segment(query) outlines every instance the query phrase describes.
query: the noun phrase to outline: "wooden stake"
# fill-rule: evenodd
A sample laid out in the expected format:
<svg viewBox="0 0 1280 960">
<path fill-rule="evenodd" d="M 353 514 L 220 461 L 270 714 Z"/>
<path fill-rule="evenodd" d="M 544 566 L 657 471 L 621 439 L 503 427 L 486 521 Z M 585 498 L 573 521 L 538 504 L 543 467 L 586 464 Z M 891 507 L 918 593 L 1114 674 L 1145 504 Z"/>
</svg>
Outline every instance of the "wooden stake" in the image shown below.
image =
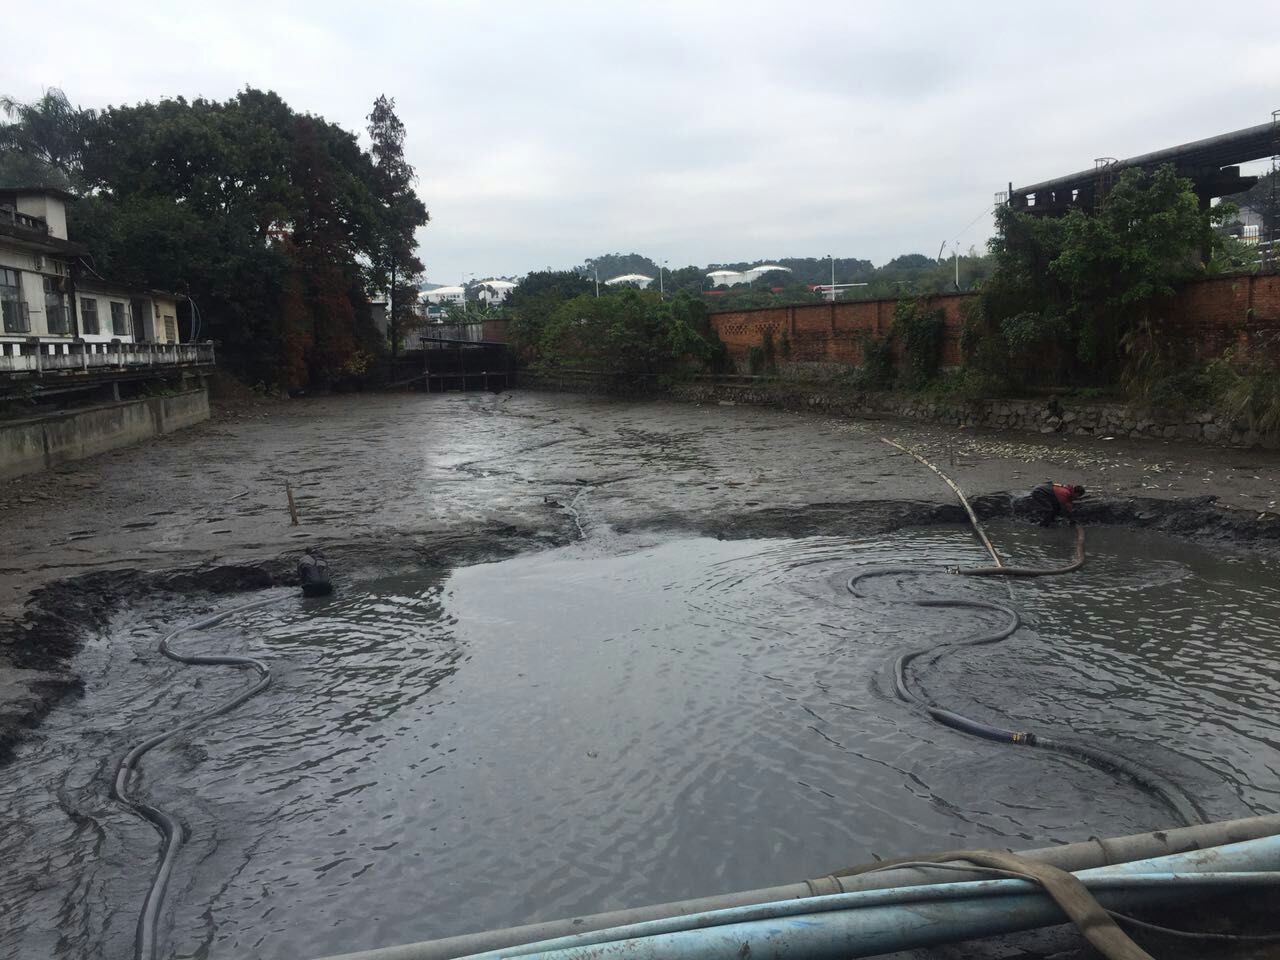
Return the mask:
<svg viewBox="0 0 1280 960">
<path fill-rule="evenodd" d="M 291 518 L 291 525 L 295 526 L 299 526 L 299 517 L 290 481 L 286 481 L 286 491 L 289 511 Z"/>
</svg>

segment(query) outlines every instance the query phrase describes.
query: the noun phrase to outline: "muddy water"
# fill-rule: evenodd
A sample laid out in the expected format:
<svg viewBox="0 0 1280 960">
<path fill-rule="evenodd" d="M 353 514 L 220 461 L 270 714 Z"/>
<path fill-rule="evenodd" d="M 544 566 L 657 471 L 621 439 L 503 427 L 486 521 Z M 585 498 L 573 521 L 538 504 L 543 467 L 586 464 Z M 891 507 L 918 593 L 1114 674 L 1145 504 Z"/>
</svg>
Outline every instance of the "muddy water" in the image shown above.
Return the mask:
<svg viewBox="0 0 1280 960">
<path fill-rule="evenodd" d="M 973 627 L 972 614 L 895 605 L 893 598 L 926 590 L 1007 598 L 1005 585 L 943 577 L 877 582 L 878 600 L 854 601 L 842 584 L 857 565 L 917 559 L 942 566 L 982 559 L 963 529 L 931 529 L 870 541 L 607 540 L 444 573 L 350 585 L 329 602 L 284 598 L 279 606 L 247 614 L 185 643 L 254 653 L 275 665 L 273 688 L 209 730 L 158 750 L 145 760 L 143 786 L 154 801 L 180 813 L 191 829 L 170 893 L 165 946 L 176 957 L 308 957 L 563 915 L 798 879 L 869 858 L 974 843 L 1026 846 L 1168 825 L 1168 814 L 1134 785 L 1042 753 L 977 742 L 928 723 L 889 696 L 886 667 L 897 650 Z M 949 656 L 918 668 L 915 682 L 938 700 L 970 714 L 1033 729 L 1064 723 L 1181 783 L 1213 818 L 1280 810 L 1280 599 L 1275 564 L 1121 531 L 1091 530 L 1089 567 L 1071 578 L 1015 585 L 1012 598 L 1029 625 L 1001 646 Z M 184 609 L 174 599 L 123 615 L 80 656 L 87 696 L 47 720 L 0 784 L 0 956 L 126 957 L 158 843 L 155 833 L 111 804 L 106 781 L 125 746 L 244 682 L 231 671 L 175 667 L 152 652 L 165 625 L 210 608 L 206 600 Z M 1067 535 L 1011 527 L 991 531 L 1006 550 L 1032 563 L 1067 552 Z"/>
</svg>

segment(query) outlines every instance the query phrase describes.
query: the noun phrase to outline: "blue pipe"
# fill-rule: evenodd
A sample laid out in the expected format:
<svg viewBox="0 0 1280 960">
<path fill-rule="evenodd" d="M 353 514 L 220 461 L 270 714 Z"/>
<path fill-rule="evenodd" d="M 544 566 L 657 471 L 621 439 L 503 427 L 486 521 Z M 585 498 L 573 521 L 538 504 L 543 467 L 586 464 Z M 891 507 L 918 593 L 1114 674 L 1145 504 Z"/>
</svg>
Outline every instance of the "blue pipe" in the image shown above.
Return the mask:
<svg viewBox="0 0 1280 960">
<path fill-rule="evenodd" d="M 1001 879 L 873 890 L 747 906 L 639 923 L 472 955 L 468 960 L 545 956 L 560 960 L 597 960 L 607 951 L 613 959 L 646 960 L 670 957 L 710 960 L 732 953 L 767 951 L 772 956 L 859 957 L 1035 928 L 1065 922 L 1059 907 L 1031 881 Z M 1209 849 L 1081 871 L 1075 874 L 1110 905 L 1126 907 L 1154 902 L 1191 886 L 1280 884 L 1280 837 L 1268 837 Z"/>
</svg>

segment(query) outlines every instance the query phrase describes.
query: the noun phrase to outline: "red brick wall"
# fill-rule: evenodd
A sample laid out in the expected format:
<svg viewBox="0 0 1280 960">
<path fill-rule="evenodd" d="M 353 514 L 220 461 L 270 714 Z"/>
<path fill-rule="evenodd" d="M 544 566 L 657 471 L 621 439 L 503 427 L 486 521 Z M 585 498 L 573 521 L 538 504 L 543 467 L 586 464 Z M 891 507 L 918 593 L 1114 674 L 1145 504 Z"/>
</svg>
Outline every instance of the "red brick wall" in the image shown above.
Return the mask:
<svg viewBox="0 0 1280 960">
<path fill-rule="evenodd" d="M 864 332 L 883 337 L 892 326 L 896 300 L 869 300 L 738 311 L 712 314 L 711 321 L 733 358 L 744 361 L 751 346 L 759 346 L 765 329 L 773 331 L 775 345 L 785 331 L 791 343 L 790 360 L 858 365 L 862 360 L 860 340 Z M 1190 341 L 1193 355 L 1202 360 L 1219 356 L 1227 346 L 1235 347 L 1237 358 L 1243 361 L 1265 341 L 1280 334 L 1280 275 L 1208 278 L 1188 285 L 1174 298 L 1167 316 L 1173 328 Z M 942 366 L 957 366 L 961 361 L 959 338 L 962 320 L 960 307 L 972 294 L 949 294 L 932 297 L 933 304 L 943 310 L 946 326 Z"/>
<path fill-rule="evenodd" d="M 858 365 L 862 360 L 861 340 L 864 334 L 882 338 L 892 327 L 896 300 L 866 300 L 729 312 L 711 315 L 712 324 L 735 359 L 745 358 L 750 347 L 760 345 L 764 330 L 771 329 L 776 344 L 785 331 L 791 343 L 790 360 Z M 944 366 L 958 365 L 961 359 L 959 347 L 960 307 L 970 294 L 949 294 L 933 298 L 934 305 L 943 309 L 946 324 L 942 362 Z"/>
<path fill-rule="evenodd" d="M 508 339 L 508 331 L 510 323 L 509 319 L 484 319 L 482 323 L 482 340 L 505 343 Z"/>
<path fill-rule="evenodd" d="M 1280 275 L 1270 275 L 1221 277 L 1200 281 L 1185 287 L 1173 301 L 1168 317 L 1172 325 L 1192 346 L 1194 355 L 1200 360 L 1219 356 L 1228 347 L 1233 348 L 1236 360 L 1244 362 L 1262 351 L 1280 334 Z"/>
</svg>

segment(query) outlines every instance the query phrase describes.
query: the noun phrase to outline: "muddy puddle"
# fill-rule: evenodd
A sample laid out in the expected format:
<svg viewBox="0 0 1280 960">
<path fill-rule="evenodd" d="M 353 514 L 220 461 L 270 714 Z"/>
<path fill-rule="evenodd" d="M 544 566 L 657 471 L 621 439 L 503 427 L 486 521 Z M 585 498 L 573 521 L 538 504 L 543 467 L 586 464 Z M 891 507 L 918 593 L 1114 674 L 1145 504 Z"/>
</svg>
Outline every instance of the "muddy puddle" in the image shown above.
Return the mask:
<svg viewBox="0 0 1280 960">
<path fill-rule="evenodd" d="M 143 761 L 142 792 L 190 825 L 165 913 L 165 949 L 171 957 L 309 957 L 598 910 L 800 879 L 871 858 L 973 844 L 1024 847 L 1170 825 L 1164 808 L 1131 783 L 1047 754 L 975 741 L 934 725 L 891 697 L 887 669 L 896 651 L 974 627 L 974 613 L 904 607 L 892 598 L 928 591 L 1008 598 L 1005 584 L 944 577 L 878 581 L 875 602 L 851 599 L 843 582 L 858 565 L 922 560 L 940 567 L 983 560 L 966 529 L 934 527 L 868 540 L 609 540 L 433 574 L 344 585 L 331 601 L 303 601 L 282 590 L 280 605 L 250 612 L 183 643 L 252 654 L 273 664 L 274 686 L 208 730 L 158 749 Z M 1280 809 L 1280 593 L 1275 562 L 1118 530 L 1091 529 L 1085 572 L 1011 587 L 1028 625 L 1006 643 L 920 665 L 915 683 L 937 700 L 969 714 L 1035 730 L 1062 723 L 1180 783 L 1214 819 Z M 169 626 L 237 600 L 169 600 L 122 613 L 77 659 L 87 694 L 52 714 L 3 773 L 0 957 L 127 957 L 157 848 L 157 834 L 110 802 L 107 781 L 126 747 L 245 682 L 235 671 L 180 667 L 157 657 L 154 644 Z M 994 524 L 991 535 L 1009 553 L 1032 564 L 1067 556 L 1069 534 Z"/>
</svg>

